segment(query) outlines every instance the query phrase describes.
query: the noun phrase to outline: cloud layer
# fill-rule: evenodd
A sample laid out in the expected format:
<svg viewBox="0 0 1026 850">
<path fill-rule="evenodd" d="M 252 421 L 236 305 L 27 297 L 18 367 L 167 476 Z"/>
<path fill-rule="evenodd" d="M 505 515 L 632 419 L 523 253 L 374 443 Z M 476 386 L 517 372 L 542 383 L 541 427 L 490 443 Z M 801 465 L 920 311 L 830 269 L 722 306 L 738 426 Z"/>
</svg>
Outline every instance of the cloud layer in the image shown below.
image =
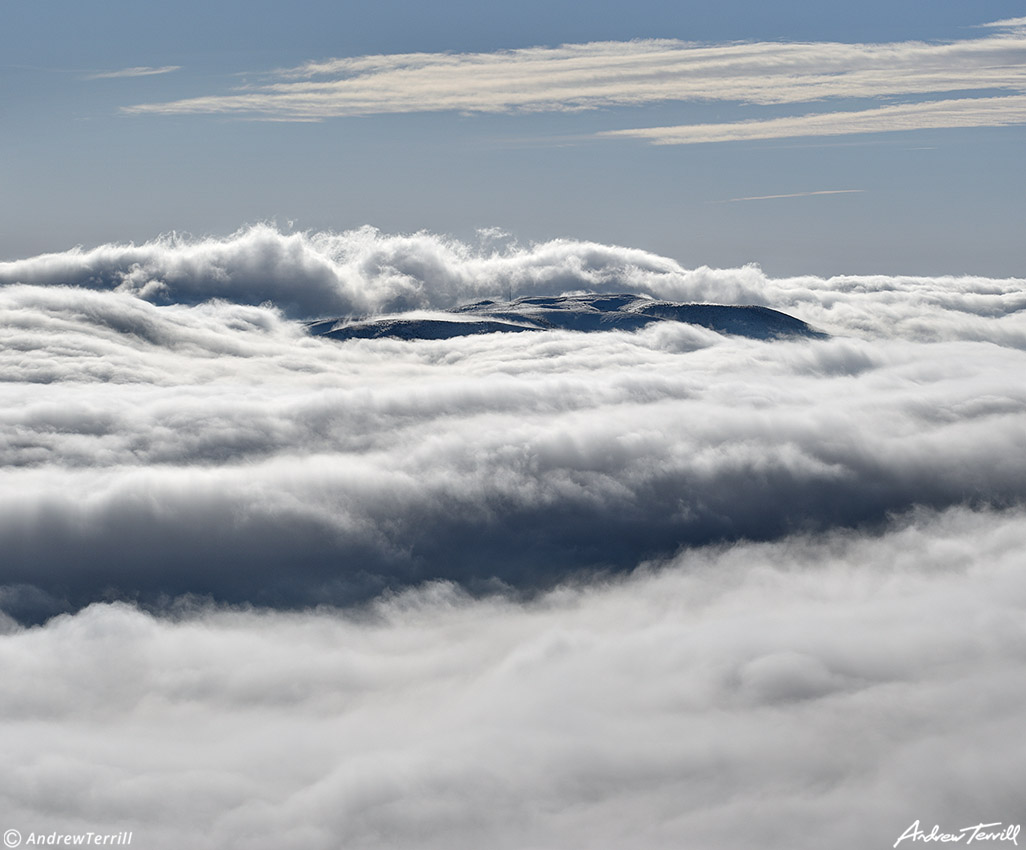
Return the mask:
<svg viewBox="0 0 1026 850">
<path fill-rule="evenodd" d="M 424 580 L 450 579 L 476 591 L 504 584 L 523 590 L 545 588 L 580 570 L 623 570 L 687 546 L 847 527 L 873 527 L 915 506 L 1014 505 L 1026 497 L 1024 437 L 1026 334 L 1022 281 L 909 278 L 767 279 L 758 269 L 685 271 L 672 261 L 629 249 L 563 241 L 487 255 L 430 234 L 393 238 L 374 233 L 284 235 L 262 226 L 224 240 L 111 246 L 6 264 L 0 298 L 2 396 L 0 451 L 7 486 L 0 492 L 0 544 L 10 555 L 0 574 L 7 611 L 31 618 L 113 595 L 153 603 L 188 592 L 276 606 L 348 602 Z M 695 326 L 654 326 L 638 333 L 492 335 L 444 341 L 353 340 L 344 344 L 310 337 L 287 314 L 310 316 L 357 309 L 445 305 L 505 289 L 512 281 L 522 291 L 634 290 L 676 299 L 770 304 L 833 334 L 828 340 L 767 343 L 722 336 Z M 204 291 L 220 299 L 196 303 Z"/>
<path fill-rule="evenodd" d="M 576 291 L 640 293 L 668 300 L 759 305 L 785 310 L 828 331 L 919 340 L 963 339 L 991 340 L 1000 345 L 1022 346 L 1019 312 L 1026 306 L 1023 279 L 998 280 L 974 277 L 863 276 L 768 278 L 756 265 L 735 269 L 685 268 L 672 259 L 634 248 L 562 239 L 527 246 L 477 247 L 435 234 L 389 235 L 370 227 L 345 232 L 283 233 L 271 225 L 256 225 L 222 238 L 190 238 L 173 234 L 144 244 L 110 244 L 0 263 L 0 287 L 25 284 L 44 297 L 45 289 L 67 287 L 136 296 L 102 303 L 137 305 L 139 299 L 159 306 L 194 305 L 218 299 L 238 305 L 272 305 L 289 318 L 305 319 L 390 313 L 418 309 L 447 309 L 479 298 L 557 294 Z"/>
<path fill-rule="evenodd" d="M 156 848 L 445 848 L 767 847 L 856 849 L 891 846 L 915 819 L 951 831 L 978 823 L 1020 820 L 1025 757 L 1020 729 L 1026 679 L 1026 585 L 1020 565 L 1026 530 L 1023 513 L 985 514 L 955 510 L 910 517 L 879 538 L 839 534 L 693 553 L 627 580 L 561 590 L 524 605 L 499 597 L 474 601 L 444 583 L 400 595 L 348 616 L 326 611 L 297 614 L 182 608 L 175 617 L 155 618 L 126 606 L 102 604 L 31 630 L 12 629 L 0 642 L 0 670 L 9 684 L 0 695 L 0 736 L 8 764 L 0 779 L 5 826 L 40 832 L 133 830 L 135 844 Z"/>
<path fill-rule="evenodd" d="M 0 716 L 4 828 L 44 834 L 133 831 L 135 843 L 155 848 L 653 848 L 753 846 L 850 850 L 889 846 L 915 821 L 947 831 L 1022 817 L 1026 586 L 1020 558 L 1026 541 L 1026 280 L 906 277 L 768 278 L 758 269 L 691 269 L 641 250 L 564 240 L 492 251 L 429 234 L 289 233 L 259 225 L 223 239 L 168 238 L 141 245 L 108 245 L 0 264 Z M 495 334 L 436 341 L 331 340 L 309 336 L 302 320 L 339 314 L 435 310 L 514 289 L 516 295 L 632 291 L 674 300 L 766 304 L 829 332 L 829 338 L 762 342 L 669 322 L 635 332 Z"/>
</svg>

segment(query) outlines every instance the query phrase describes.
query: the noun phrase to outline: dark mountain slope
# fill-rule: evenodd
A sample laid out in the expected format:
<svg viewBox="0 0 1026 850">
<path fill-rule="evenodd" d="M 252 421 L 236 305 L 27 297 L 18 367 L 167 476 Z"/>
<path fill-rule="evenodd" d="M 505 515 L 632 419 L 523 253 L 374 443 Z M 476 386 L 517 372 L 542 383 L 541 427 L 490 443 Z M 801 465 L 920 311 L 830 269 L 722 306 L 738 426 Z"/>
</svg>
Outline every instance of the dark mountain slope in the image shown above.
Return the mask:
<svg viewBox="0 0 1026 850">
<path fill-rule="evenodd" d="M 448 312 L 445 317 L 386 316 L 381 318 L 324 320 L 309 324 L 310 333 L 342 340 L 358 338 L 443 339 L 476 334 L 535 331 L 558 329 L 585 332 L 616 330 L 634 331 L 656 322 L 683 322 L 702 326 L 720 333 L 759 339 L 790 337 L 821 337 L 825 336 L 794 317 L 765 307 L 675 303 L 644 298 L 629 294 L 607 295 L 525 296 L 510 302 L 482 301 L 462 306 Z"/>
</svg>

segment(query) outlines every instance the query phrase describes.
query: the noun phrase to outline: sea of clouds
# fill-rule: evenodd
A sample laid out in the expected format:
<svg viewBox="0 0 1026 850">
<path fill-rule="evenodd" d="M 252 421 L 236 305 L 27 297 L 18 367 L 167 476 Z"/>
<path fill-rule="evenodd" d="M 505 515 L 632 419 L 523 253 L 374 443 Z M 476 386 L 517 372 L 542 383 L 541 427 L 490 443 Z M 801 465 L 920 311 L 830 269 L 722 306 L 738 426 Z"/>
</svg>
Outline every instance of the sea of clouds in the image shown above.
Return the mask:
<svg viewBox="0 0 1026 850">
<path fill-rule="evenodd" d="M 430 234 L 387 236 L 369 228 L 341 234 L 286 233 L 260 225 L 221 239 L 170 238 L 0 262 L 0 610 L 1 737 L 8 764 L 0 783 L 5 830 L 133 832 L 140 847 L 336 848 L 889 847 L 915 819 L 952 828 L 1020 818 L 1026 760 L 1019 716 L 1026 689 L 1026 523 L 1026 280 L 860 277 L 768 279 L 759 269 L 693 269 L 640 250 L 572 241 L 474 246 Z M 766 305 L 805 320 L 829 337 L 761 342 L 663 322 L 638 332 L 494 334 L 440 341 L 332 340 L 308 336 L 303 320 L 447 308 L 513 293 L 630 292 L 681 301 Z"/>
</svg>

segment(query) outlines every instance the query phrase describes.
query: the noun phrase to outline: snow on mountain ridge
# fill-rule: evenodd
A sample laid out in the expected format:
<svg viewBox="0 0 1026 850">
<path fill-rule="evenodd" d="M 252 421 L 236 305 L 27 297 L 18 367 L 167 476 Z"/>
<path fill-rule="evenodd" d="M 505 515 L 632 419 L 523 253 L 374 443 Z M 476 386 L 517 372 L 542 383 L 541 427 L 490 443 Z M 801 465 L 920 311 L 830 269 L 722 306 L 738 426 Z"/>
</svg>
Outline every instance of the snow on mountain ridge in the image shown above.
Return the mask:
<svg viewBox="0 0 1026 850">
<path fill-rule="evenodd" d="M 790 315 L 762 306 L 679 303 L 630 294 L 597 294 L 590 293 L 553 296 L 527 296 L 506 302 L 482 300 L 439 313 L 410 313 L 363 319 L 331 319 L 309 323 L 308 328 L 311 334 L 342 340 L 358 338 L 443 339 L 486 333 L 538 331 L 558 329 L 585 332 L 616 330 L 634 331 L 656 322 L 671 321 L 700 325 L 720 333 L 759 339 L 772 339 L 784 337 L 822 337 L 826 335 Z"/>
</svg>

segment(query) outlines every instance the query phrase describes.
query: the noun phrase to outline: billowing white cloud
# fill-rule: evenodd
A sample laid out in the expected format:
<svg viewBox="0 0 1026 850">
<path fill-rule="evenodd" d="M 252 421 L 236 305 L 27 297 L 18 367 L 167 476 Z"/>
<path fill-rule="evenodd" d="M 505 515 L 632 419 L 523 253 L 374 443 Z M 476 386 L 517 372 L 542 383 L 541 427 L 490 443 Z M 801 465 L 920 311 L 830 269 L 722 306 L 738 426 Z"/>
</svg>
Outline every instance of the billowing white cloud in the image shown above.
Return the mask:
<svg viewBox="0 0 1026 850">
<path fill-rule="evenodd" d="M 0 292 L 0 455 L 7 485 L 0 492 L 0 544 L 11 556 L 0 577 L 12 590 L 7 610 L 43 612 L 83 604 L 111 590 L 148 600 L 190 592 L 273 605 L 347 601 L 430 578 L 452 579 L 478 589 L 496 580 L 521 588 L 543 587 L 578 569 L 628 569 L 647 558 L 724 539 L 774 539 L 797 530 L 870 525 L 917 505 L 1012 504 L 1026 496 L 1022 421 L 1026 399 L 1019 377 L 1026 366 L 1026 297 L 1021 280 L 867 277 L 768 279 L 759 269 L 687 270 L 668 259 L 629 249 L 563 240 L 488 255 L 430 234 L 391 238 L 367 229 L 347 234 L 284 234 L 261 226 L 224 239 L 104 247 L 4 264 Z M 659 325 L 637 333 L 493 335 L 442 341 L 355 340 L 343 343 L 310 337 L 285 314 L 312 316 L 357 309 L 436 308 L 506 290 L 512 283 L 517 294 L 587 289 L 639 291 L 674 299 L 766 304 L 796 315 L 832 335 L 827 339 L 766 342 L 727 337 L 689 325 Z"/>
<path fill-rule="evenodd" d="M 852 850 L 891 846 L 915 820 L 950 832 L 982 822 L 1021 822 L 1021 791 L 1026 775 L 1020 708 L 1026 696 L 1026 578 L 1020 566 L 1026 528 L 1022 512 L 984 513 L 961 510 L 910 515 L 882 535 L 835 534 L 693 552 L 625 579 L 563 588 L 525 604 L 499 596 L 473 601 L 450 584 L 436 584 L 385 599 L 353 613 L 226 610 L 188 604 L 159 619 L 122 604 L 99 604 L 31 630 L 11 626 L 0 642 L 0 743 L 6 756 L 0 791 L 5 826 L 27 833 L 133 831 L 133 845 L 156 848 L 388 848 L 571 847 L 732 848 L 750 846 Z"/>
<path fill-rule="evenodd" d="M 18 284 L 120 292 L 160 305 L 190 305 L 218 298 L 239 305 L 272 304 L 289 317 L 306 319 L 427 309 L 446 309 L 478 298 L 537 295 L 576 291 L 633 292 L 679 301 L 765 305 L 784 310 L 827 331 L 924 340 L 955 339 L 992 340 L 1002 345 L 1023 344 L 1018 315 L 1026 304 L 1023 279 L 995 280 L 968 276 L 939 278 L 871 276 L 768 278 L 756 265 L 735 269 L 685 268 L 672 259 L 633 248 L 562 239 L 531 245 L 482 250 L 453 239 L 422 232 L 411 235 L 387 235 L 369 227 L 340 233 L 282 233 L 270 225 L 257 225 L 223 238 L 186 239 L 174 235 L 142 244 L 111 244 L 0 263 L 0 286 Z M 57 297 L 40 289 L 21 294 L 30 302 Z M 130 305 L 129 299 L 95 302 Z"/>
<path fill-rule="evenodd" d="M 403 236 L 385 235 L 369 227 L 343 233 L 284 233 L 262 224 L 221 239 L 186 240 L 173 236 L 140 245 L 105 245 L 89 250 L 78 249 L 0 264 L 0 284 L 67 285 L 131 293 L 156 303 L 194 303 L 218 297 L 244 304 L 274 303 L 291 316 L 304 318 L 373 313 L 420 308 L 448 308 L 475 298 L 506 295 L 511 288 L 517 296 L 576 290 L 660 292 L 673 297 L 719 300 L 732 296 L 717 292 L 719 280 L 736 287 L 737 274 L 703 270 L 688 272 L 673 260 L 641 250 L 576 241 L 556 240 L 531 247 L 482 252 L 457 241 L 425 233 Z M 717 293 L 710 299 L 700 292 Z"/>
</svg>

